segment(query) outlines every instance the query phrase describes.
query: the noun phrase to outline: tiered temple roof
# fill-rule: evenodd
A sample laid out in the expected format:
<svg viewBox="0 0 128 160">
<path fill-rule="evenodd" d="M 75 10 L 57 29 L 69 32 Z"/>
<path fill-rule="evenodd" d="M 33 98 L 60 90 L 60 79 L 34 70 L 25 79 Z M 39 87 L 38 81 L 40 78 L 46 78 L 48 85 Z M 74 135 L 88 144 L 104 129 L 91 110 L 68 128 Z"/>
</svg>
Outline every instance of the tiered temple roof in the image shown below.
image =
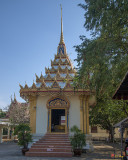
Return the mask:
<svg viewBox="0 0 128 160">
<path fill-rule="evenodd" d="M 66 92 L 66 94 L 73 93 L 74 93 L 73 80 L 74 77 L 76 73 L 76 70 L 74 69 L 72 64 L 67 53 L 66 48 L 64 41 L 63 35 L 62 16 L 62 9 L 61 12 L 61 31 L 60 42 L 57 49 L 57 53 L 54 58 L 54 60 L 51 60 L 51 67 L 49 68 L 45 68 L 45 74 L 43 77 L 42 72 L 40 76 L 36 75 L 36 83 L 33 82 L 32 86 L 30 88 L 26 83 L 24 87 L 20 85 L 20 93 L 21 97 L 25 99 L 29 99 L 30 96 L 41 95 L 58 94 Z M 78 92 L 79 91 L 83 93 L 84 91 L 80 89 L 76 91 Z M 86 90 L 86 92 L 90 92 L 88 91 Z"/>
</svg>

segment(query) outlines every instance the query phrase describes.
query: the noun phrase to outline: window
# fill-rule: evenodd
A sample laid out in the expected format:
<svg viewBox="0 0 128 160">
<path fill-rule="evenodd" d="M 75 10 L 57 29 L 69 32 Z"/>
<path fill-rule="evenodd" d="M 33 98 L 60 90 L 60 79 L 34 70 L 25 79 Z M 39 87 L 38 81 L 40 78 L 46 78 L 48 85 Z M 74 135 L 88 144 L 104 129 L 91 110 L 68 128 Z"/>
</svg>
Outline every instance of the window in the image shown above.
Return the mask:
<svg viewBox="0 0 128 160">
<path fill-rule="evenodd" d="M 91 129 L 91 133 L 97 133 L 97 126 L 92 126 Z"/>
<path fill-rule="evenodd" d="M 8 135 L 8 129 L 7 128 L 3 128 L 3 135 Z"/>
</svg>

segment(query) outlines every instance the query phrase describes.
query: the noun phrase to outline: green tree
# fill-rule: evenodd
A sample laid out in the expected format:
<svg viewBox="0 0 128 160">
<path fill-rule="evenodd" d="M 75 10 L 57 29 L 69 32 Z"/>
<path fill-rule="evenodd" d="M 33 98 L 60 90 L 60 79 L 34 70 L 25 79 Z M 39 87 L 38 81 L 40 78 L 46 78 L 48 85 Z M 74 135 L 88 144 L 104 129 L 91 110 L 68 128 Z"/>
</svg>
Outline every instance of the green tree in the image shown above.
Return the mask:
<svg viewBox="0 0 128 160">
<path fill-rule="evenodd" d="M 6 116 L 6 112 L 5 112 L 1 110 L 0 113 L 0 118 L 5 118 Z"/>
<path fill-rule="evenodd" d="M 106 41 L 106 45 L 111 44 L 111 48 L 113 51 L 113 53 L 119 53 L 128 54 L 128 8 L 128 1 L 126 0 L 85 0 L 85 3 L 80 5 L 85 11 L 84 18 L 85 16 L 85 23 L 84 25 L 87 30 L 91 31 L 93 36 L 98 36 Z"/>
<path fill-rule="evenodd" d="M 16 126 L 14 133 L 14 135 L 18 135 L 18 145 L 24 146 L 23 147 L 24 149 L 28 149 L 28 143 L 32 141 L 31 129 L 30 129 L 29 125 L 25 124 L 20 124 Z"/>
<path fill-rule="evenodd" d="M 90 121 L 92 125 L 99 125 L 100 127 L 109 131 L 111 139 L 113 139 L 113 133 L 112 126 L 119 121 L 125 117 L 128 116 L 128 112 L 127 105 L 125 105 L 126 102 L 119 103 L 112 100 L 112 96 L 119 84 L 126 72 L 128 67 L 128 55 L 118 54 L 113 56 L 109 56 L 105 53 L 107 52 L 108 46 L 105 46 L 104 42 L 103 42 L 97 38 L 93 40 L 90 40 L 86 38 L 82 37 L 83 41 L 81 45 L 77 46 L 76 47 L 76 51 L 78 52 L 78 56 L 77 58 L 79 70 L 76 78 L 78 83 L 82 85 L 80 87 L 84 88 L 88 88 L 91 90 L 95 89 L 96 91 L 96 102 L 97 100 L 96 106 L 91 108 L 90 115 Z"/>
<path fill-rule="evenodd" d="M 112 100 L 112 96 L 116 90 L 120 83 L 128 68 L 128 62 L 127 64 L 128 58 L 128 31 L 127 27 L 128 18 L 127 9 L 128 5 L 128 1 L 112 0 L 108 0 L 104 1 L 100 0 L 85 0 L 85 4 L 79 4 L 85 11 L 85 23 L 84 25 L 87 30 L 91 31 L 92 37 L 93 38 L 89 39 L 84 36 L 80 36 L 82 43 L 79 45 L 75 46 L 77 53 L 78 70 L 78 74 L 75 80 L 75 84 L 83 88 L 96 89 L 96 100 L 97 102 L 95 107 L 91 107 L 90 114 L 90 121 L 92 125 L 98 125 L 102 128 L 108 130 L 111 136 L 111 140 L 113 137 L 113 133 L 112 126 L 123 118 L 128 116 L 127 102 L 122 101 L 120 102 L 116 102 Z"/>
</svg>

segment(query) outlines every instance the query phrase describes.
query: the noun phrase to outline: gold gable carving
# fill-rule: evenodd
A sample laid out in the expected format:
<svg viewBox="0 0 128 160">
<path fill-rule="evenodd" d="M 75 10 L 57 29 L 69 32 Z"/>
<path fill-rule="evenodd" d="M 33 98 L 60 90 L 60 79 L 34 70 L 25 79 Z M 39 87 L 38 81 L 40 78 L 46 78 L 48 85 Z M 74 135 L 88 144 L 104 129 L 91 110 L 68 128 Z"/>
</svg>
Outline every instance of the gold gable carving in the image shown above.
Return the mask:
<svg viewBox="0 0 128 160">
<path fill-rule="evenodd" d="M 60 88 L 59 83 L 58 85 L 57 81 L 54 81 L 54 82 L 51 87 L 52 88 Z"/>
<path fill-rule="evenodd" d="M 64 88 L 64 89 L 69 88 L 73 88 L 73 87 L 70 83 L 69 79 L 68 79 L 66 84 Z"/>
<path fill-rule="evenodd" d="M 45 79 L 46 80 L 52 80 L 52 78 L 50 74 L 49 73 Z"/>
<path fill-rule="evenodd" d="M 48 100 L 47 104 L 47 108 L 69 108 L 70 106 L 70 104 L 68 100 L 64 97 L 63 98 L 61 97 L 55 97 L 51 98 L 50 100 Z"/>
<path fill-rule="evenodd" d="M 47 88 L 47 87 L 44 81 L 43 81 L 41 85 L 42 90 L 43 88 Z"/>
</svg>

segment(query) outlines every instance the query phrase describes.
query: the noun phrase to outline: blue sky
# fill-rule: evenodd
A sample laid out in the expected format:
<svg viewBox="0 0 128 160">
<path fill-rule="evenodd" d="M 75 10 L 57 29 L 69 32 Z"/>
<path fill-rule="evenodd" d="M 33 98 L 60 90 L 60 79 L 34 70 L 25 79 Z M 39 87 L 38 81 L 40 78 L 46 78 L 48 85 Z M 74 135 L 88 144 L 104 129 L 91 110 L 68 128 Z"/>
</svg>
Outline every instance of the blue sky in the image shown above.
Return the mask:
<svg viewBox="0 0 128 160">
<path fill-rule="evenodd" d="M 89 35 L 83 26 L 84 24 L 84 10 L 78 7 L 78 3 L 83 3 L 85 0 L 0 0 L 0 63 L 0 108 L 6 107 L 10 102 L 10 97 L 15 93 L 18 101 L 23 102 L 23 98 L 20 98 L 19 89 L 20 91 L 19 83 L 24 86 L 26 81 L 30 87 L 35 79 L 35 72 L 39 77 L 41 73 L 45 74 L 45 67 L 50 67 L 50 60 L 54 58 L 54 54 L 56 54 L 60 38 L 61 13 L 60 4 L 62 4 L 63 12 L 63 27 L 64 39 L 67 49 L 67 51 L 72 61 L 76 58 L 77 54 L 73 46 L 81 43 L 79 36 L 84 35 L 89 36 Z M 77 62 L 73 62 L 75 67 Z"/>
</svg>

